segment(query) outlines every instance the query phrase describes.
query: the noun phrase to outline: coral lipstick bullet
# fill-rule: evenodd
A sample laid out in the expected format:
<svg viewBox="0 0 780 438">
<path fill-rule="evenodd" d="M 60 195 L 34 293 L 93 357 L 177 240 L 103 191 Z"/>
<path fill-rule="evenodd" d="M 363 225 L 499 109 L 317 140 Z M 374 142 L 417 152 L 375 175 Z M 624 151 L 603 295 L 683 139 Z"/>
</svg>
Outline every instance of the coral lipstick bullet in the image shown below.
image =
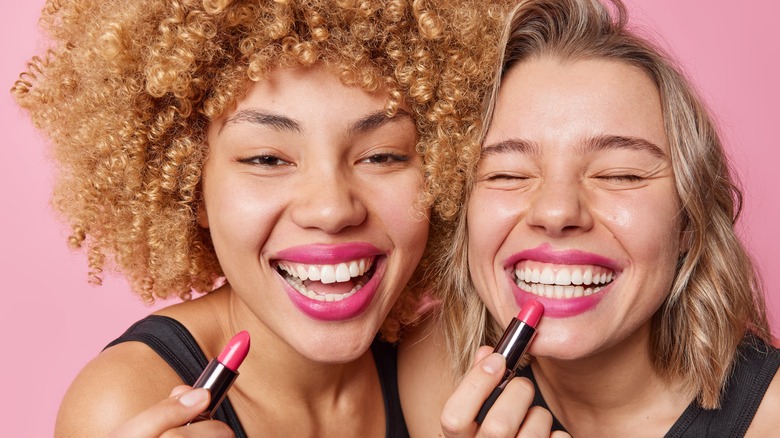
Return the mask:
<svg viewBox="0 0 780 438">
<path fill-rule="evenodd" d="M 475 420 L 479 425 L 483 421 L 489 410 L 509 382 L 515 375 L 520 360 L 527 350 L 536 333 L 536 327 L 544 311 L 543 305 L 536 300 L 529 300 L 521 308 L 517 317 L 512 320 L 493 351 L 501 354 L 506 359 L 506 370 L 499 385 L 493 390 L 480 409 Z"/>
<path fill-rule="evenodd" d="M 238 375 L 238 369 L 248 353 L 250 344 L 249 332 L 241 331 L 232 338 L 217 358 L 212 359 L 194 384 L 193 388 L 207 388 L 211 395 L 210 403 L 206 410 L 191 421 L 193 422 L 211 419 Z"/>
</svg>

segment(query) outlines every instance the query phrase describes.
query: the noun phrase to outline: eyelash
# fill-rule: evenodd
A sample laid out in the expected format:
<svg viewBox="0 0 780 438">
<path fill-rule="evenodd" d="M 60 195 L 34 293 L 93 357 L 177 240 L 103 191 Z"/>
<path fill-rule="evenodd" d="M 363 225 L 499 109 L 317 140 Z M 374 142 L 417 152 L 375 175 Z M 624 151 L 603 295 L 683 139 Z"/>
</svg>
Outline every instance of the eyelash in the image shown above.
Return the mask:
<svg viewBox="0 0 780 438">
<path fill-rule="evenodd" d="M 291 164 L 274 155 L 260 155 L 238 160 L 241 163 L 260 166 L 273 167 Z M 374 164 L 385 165 L 397 162 L 405 162 L 410 159 L 409 156 L 389 153 L 378 153 L 370 156 L 360 161 Z"/>
<path fill-rule="evenodd" d="M 397 154 L 389 153 L 379 153 L 370 156 L 360 161 L 376 164 L 391 164 L 391 162 L 405 162 L 409 160 L 409 156 Z"/>
<path fill-rule="evenodd" d="M 636 182 L 641 181 L 645 178 L 637 175 L 628 174 L 624 175 L 612 175 L 602 176 L 598 178 L 618 181 L 631 182 Z"/>
<path fill-rule="evenodd" d="M 270 167 L 275 167 L 281 165 L 288 165 L 289 163 L 282 159 L 276 156 L 272 155 L 260 155 L 251 157 L 238 160 L 241 163 L 259 166 Z"/>
<path fill-rule="evenodd" d="M 511 180 L 522 180 L 529 179 L 526 177 L 517 175 L 507 174 L 493 174 L 484 179 L 488 181 Z"/>
</svg>

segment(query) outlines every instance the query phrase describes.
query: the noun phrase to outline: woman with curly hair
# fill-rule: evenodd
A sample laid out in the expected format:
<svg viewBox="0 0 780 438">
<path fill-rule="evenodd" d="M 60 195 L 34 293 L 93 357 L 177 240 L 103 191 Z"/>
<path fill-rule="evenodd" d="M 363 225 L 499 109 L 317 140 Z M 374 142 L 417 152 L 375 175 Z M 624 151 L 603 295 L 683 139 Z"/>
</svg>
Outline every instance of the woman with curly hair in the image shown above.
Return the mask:
<svg viewBox="0 0 780 438">
<path fill-rule="evenodd" d="M 456 145 L 469 140 L 478 125 L 480 96 L 492 78 L 481 66 L 496 55 L 492 32 L 501 8 L 479 1 L 419 1 L 77 0 L 49 0 L 41 18 L 51 37 L 52 50 L 32 61 L 11 92 L 51 140 L 58 171 L 53 203 L 72 226 L 70 244 L 87 250 L 91 281 L 98 283 L 105 268 L 119 270 L 146 301 L 179 296 L 184 302 L 161 310 L 130 328 L 84 368 L 66 394 L 57 419 L 57 436 L 158 436 L 171 428 L 180 434 L 332 436 L 404 436 L 408 434 L 398 398 L 394 342 L 403 324 L 413 319 L 421 295 L 436 279 L 418 274 L 430 258 L 425 247 L 440 248 L 447 229 L 440 225 L 453 216 L 458 198 Z M 215 419 L 180 427 L 204 410 L 209 396 L 205 390 L 188 388 L 203 366 L 240 330 L 247 330 L 253 343 L 229 397 L 217 411 Z"/>
<path fill-rule="evenodd" d="M 545 310 L 529 350 L 530 361 L 512 382 L 527 389 L 499 396 L 478 430 L 492 436 L 514 436 L 528 409 L 539 405 L 553 413 L 552 431 L 565 430 L 577 437 L 610 436 L 697 437 L 776 436 L 780 420 L 780 351 L 773 347 L 760 280 L 734 228 L 742 200 L 712 118 L 687 81 L 667 55 L 628 29 L 624 5 L 618 0 L 524 0 L 510 14 L 502 45 L 503 57 L 487 107 L 484 139 L 463 157 L 471 170 L 453 249 L 445 265 L 451 295 L 443 301 L 461 309 L 443 313 L 453 351 L 464 352 L 460 365 L 463 371 L 481 343 L 493 345 L 522 305 L 532 300 L 542 304 Z M 443 411 L 442 424 L 448 436 L 470 435 L 477 427 L 474 417 L 503 374 L 503 358 L 483 347 L 476 356 L 479 364 L 469 371 Z"/>
</svg>

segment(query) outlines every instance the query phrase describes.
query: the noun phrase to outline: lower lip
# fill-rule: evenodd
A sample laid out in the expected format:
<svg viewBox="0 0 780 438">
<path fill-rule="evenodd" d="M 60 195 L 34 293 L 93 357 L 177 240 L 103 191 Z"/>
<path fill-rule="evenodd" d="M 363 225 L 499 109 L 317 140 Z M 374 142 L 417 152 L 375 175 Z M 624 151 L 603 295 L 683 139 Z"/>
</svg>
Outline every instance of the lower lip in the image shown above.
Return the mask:
<svg viewBox="0 0 780 438">
<path fill-rule="evenodd" d="M 512 289 L 517 304 L 521 308 L 528 300 L 535 300 L 541 303 L 544 307 L 544 313 L 545 317 L 554 318 L 567 318 L 577 316 L 593 309 L 598 305 L 601 299 L 611 290 L 612 282 L 597 293 L 587 296 L 573 298 L 561 299 L 542 297 L 526 291 L 520 288 L 512 281 Z"/>
<path fill-rule="evenodd" d="M 323 321 L 339 321 L 351 319 L 361 314 L 368 306 L 376 293 L 380 281 L 384 272 L 384 259 L 377 259 L 377 265 L 374 273 L 370 280 L 359 290 L 349 297 L 340 301 L 335 302 L 319 301 L 306 297 L 296 290 L 280 276 L 280 280 L 291 301 L 299 310 L 312 319 Z"/>
</svg>

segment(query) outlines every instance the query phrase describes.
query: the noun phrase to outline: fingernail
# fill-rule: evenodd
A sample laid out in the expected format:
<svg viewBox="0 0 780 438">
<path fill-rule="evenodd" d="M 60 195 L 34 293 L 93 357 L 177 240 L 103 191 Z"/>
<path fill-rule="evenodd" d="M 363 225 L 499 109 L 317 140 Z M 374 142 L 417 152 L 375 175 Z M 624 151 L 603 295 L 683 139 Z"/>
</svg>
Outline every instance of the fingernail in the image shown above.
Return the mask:
<svg viewBox="0 0 780 438">
<path fill-rule="evenodd" d="M 198 388 L 185 393 L 179 397 L 179 402 L 183 405 L 187 407 L 191 407 L 201 403 L 206 400 L 207 396 L 207 390 L 200 388 Z"/>
<path fill-rule="evenodd" d="M 493 354 L 489 355 L 483 362 L 482 365 L 483 370 L 490 374 L 494 374 L 499 372 L 504 365 L 505 359 L 499 354 Z"/>
</svg>

